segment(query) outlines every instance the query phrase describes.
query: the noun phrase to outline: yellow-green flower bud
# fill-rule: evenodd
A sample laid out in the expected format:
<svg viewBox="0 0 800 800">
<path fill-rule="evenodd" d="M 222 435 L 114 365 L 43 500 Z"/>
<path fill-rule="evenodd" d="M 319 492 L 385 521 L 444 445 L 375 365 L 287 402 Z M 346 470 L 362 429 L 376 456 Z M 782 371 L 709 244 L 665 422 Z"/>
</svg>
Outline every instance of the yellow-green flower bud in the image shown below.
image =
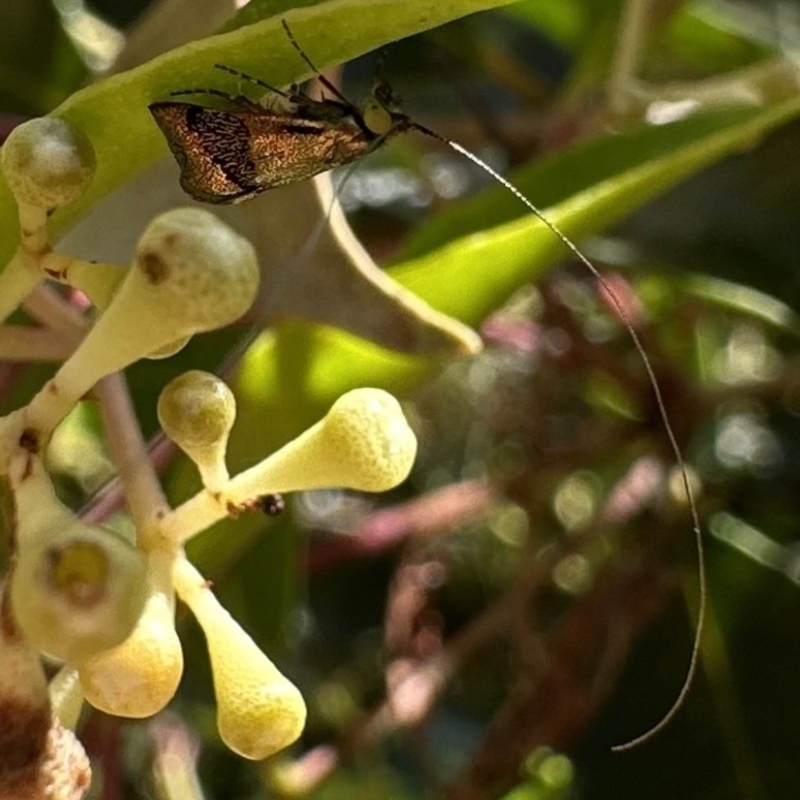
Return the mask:
<svg viewBox="0 0 800 800">
<path fill-rule="evenodd" d="M 406 478 L 413 464 L 417 447 L 416 439 L 404 416 L 398 401 L 384 390 L 363 388 L 348 392 L 336 401 L 325 418 L 261 463 L 235 477 L 232 488 L 235 492 L 254 496 L 270 491 L 282 492 L 303 489 L 338 487 L 374 492 L 386 491 L 396 486 Z"/>
<path fill-rule="evenodd" d="M 163 314 L 173 322 L 174 334 L 167 341 L 172 341 L 187 333 L 215 329 L 235 321 L 247 311 L 255 298 L 259 280 L 259 272 L 254 249 L 249 242 L 208 211 L 194 208 L 182 208 L 169 211 L 155 218 L 144 231 L 138 243 L 132 271 L 139 277 L 130 284 L 137 289 L 131 296 L 150 297 L 157 305 L 159 314 Z M 141 307 L 129 310 L 131 316 L 142 312 Z"/>
<path fill-rule="evenodd" d="M 27 412 L 31 425 L 43 433 L 48 433 L 99 379 L 188 336 L 227 325 L 242 316 L 254 301 L 258 286 L 259 272 L 254 249 L 248 241 L 207 211 L 192 208 L 170 210 L 154 219 L 142 234 L 134 263 L 105 311 L 76 351 L 29 406 Z"/>
<path fill-rule="evenodd" d="M 219 603 L 204 580 L 188 562 L 181 560 L 176 564 L 175 576 L 176 590 L 195 615 L 206 636 L 212 669 L 217 705 L 217 723 L 221 738 L 229 748 L 243 757 L 256 760 L 265 758 L 293 743 L 302 733 L 306 717 L 306 707 L 300 692 L 275 666 Z"/>
<path fill-rule="evenodd" d="M 337 400 L 325 418 L 265 460 L 230 479 L 219 496 L 209 492 L 199 493 L 162 519 L 159 532 L 169 541 L 184 542 L 229 512 L 230 507 L 246 507 L 259 497 L 268 494 L 322 488 L 350 488 L 363 491 L 378 492 L 394 488 L 407 477 L 413 464 L 417 447 L 416 439 L 396 399 L 383 390 L 363 388 L 351 391 Z"/>
<path fill-rule="evenodd" d="M 28 121 L 16 127 L 7 138 L 0 152 L 0 165 L 11 190 L 19 204 L 49 209 L 63 206 L 78 197 L 88 186 L 94 174 L 96 163 L 94 150 L 86 135 L 61 118 L 43 117 Z"/>
<path fill-rule="evenodd" d="M 12 611 L 27 640 L 40 651 L 73 664 L 120 643 L 130 634 L 142 611 L 147 593 L 146 571 L 143 556 L 124 539 L 111 530 L 84 524 L 65 513 L 57 527 L 43 527 L 33 531 L 18 532 L 18 553 L 10 580 Z"/>
<path fill-rule="evenodd" d="M 145 718 L 160 712 L 173 697 L 178 687 L 183 669 L 182 649 L 175 630 L 174 611 L 172 597 L 160 590 L 150 594 L 137 624 L 130 636 L 119 645 L 87 660 L 79 665 L 80 680 L 86 699 L 95 707 L 111 715 L 132 718 Z"/>
<path fill-rule="evenodd" d="M 157 412 L 160 423 L 165 432 L 198 466 L 205 486 L 212 491 L 219 489 L 228 477 L 225 460 L 228 437 L 235 418 L 236 408 L 234 396 L 226 383 L 213 374 L 193 369 L 177 377 L 164 387 L 158 401 Z"/>
</svg>

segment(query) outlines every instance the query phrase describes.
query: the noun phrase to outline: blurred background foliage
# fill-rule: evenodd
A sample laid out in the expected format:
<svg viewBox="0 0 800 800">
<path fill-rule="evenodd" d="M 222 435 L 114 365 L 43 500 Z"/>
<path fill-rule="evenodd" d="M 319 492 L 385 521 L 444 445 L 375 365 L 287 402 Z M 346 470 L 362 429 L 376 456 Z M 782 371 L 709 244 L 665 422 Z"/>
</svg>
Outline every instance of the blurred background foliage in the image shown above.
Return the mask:
<svg viewBox="0 0 800 800">
<path fill-rule="evenodd" d="M 206 798 L 512 798 L 516 800 L 795 797 L 800 786 L 796 743 L 800 720 L 799 558 L 800 400 L 799 307 L 800 124 L 790 122 L 762 137 L 757 131 L 728 156 L 646 203 L 679 176 L 655 175 L 640 196 L 616 199 L 628 216 L 614 227 L 590 204 L 576 228 L 585 251 L 614 284 L 649 353 L 696 484 L 707 549 L 710 595 L 700 671 L 683 711 L 659 737 L 624 755 L 608 750 L 652 725 L 669 708 L 686 671 L 697 604 L 696 554 L 666 440 L 646 377 L 628 336 L 584 269 L 570 262 L 547 231 L 535 233 L 546 256 L 508 244 L 529 271 L 528 279 L 501 277 L 505 254 L 492 232 L 525 212 L 496 190 L 463 199 L 490 181 L 457 157 L 416 136 L 397 140 L 349 174 L 339 193 L 361 242 L 410 286 L 417 280 L 431 303 L 480 328 L 487 348 L 475 357 L 397 353 L 310 322 L 285 322 L 243 354 L 238 378 L 240 461 L 289 439 L 349 384 L 381 383 L 402 396 L 421 442 L 419 462 L 405 486 L 380 498 L 330 491 L 292 497 L 279 520 L 248 516 L 200 538 L 194 550 L 231 610 L 300 686 L 310 706 L 309 726 L 300 747 L 269 764 L 251 765 L 226 752 L 215 736 L 210 680 L 201 635 L 186 624 L 187 668 L 173 715 L 134 725 L 90 714 L 82 731 L 99 767 L 98 798 L 179 797 L 164 776 L 196 765 Z M 641 161 L 645 141 L 659 157 L 663 126 L 684 124 L 686 142 L 759 119 L 763 109 L 796 99 L 800 5 L 792 0 L 606 0 L 524 0 L 390 45 L 387 70 L 415 119 L 478 152 L 498 169 L 518 167 L 521 182 L 547 207 L 621 175 Z M 50 110 L 113 63 L 155 10 L 146 0 L 4 0 L 0 12 L 0 129 Z M 98 420 L 88 405 L 61 427 L 51 455 L 64 495 L 79 507 L 111 476 Z M 167 379 L 189 367 L 218 367 L 242 334 L 239 330 L 202 338 L 173 359 L 132 369 L 131 384 L 147 434 L 155 433 L 154 398 Z M 4 408 L 14 407 L 38 385 L 48 367 L 4 367 Z M 367 92 L 375 64 L 374 53 L 334 74 L 352 97 Z M 196 24 L 197 7 L 175 0 L 164 41 L 180 42 L 182 20 Z M 241 11 L 258 17 L 322 3 L 270 0 Z M 191 490 L 189 470 L 175 462 L 167 475 L 176 497 Z M 442 265 L 415 276 L 413 260 L 433 252 Z M 482 240 L 492 244 L 480 261 L 468 260 Z"/>
</svg>

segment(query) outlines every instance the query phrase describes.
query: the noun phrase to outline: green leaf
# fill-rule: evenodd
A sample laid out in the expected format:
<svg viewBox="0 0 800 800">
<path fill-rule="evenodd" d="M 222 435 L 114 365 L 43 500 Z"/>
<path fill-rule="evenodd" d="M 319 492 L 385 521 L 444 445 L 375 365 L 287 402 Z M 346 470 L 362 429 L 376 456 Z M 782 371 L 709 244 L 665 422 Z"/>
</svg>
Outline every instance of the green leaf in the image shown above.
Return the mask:
<svg viewBox="0 0 800 800">
<path fill-rule="evenodd" d="M 98 200 L 167 153 L 166 145 L 148 111 L 148 104 L 169 98 L 173 90 L 220 85 L 236 93 L 236 84 L 226 81 L 212 67 L 221 62 L 280 86 L 302 81 L 311 74 L 292 46 L 280 24 L 285 17 L 297 39 L 320 69 L 346 61 L 391 42 L 468 14 L 506 4 L 507 0 L 331 0 L 306 8 L 295 9 L 173 50 L 135 69 L 108 78 L 73 95 L 52 113 L 79 127 L 90 138 L 97 154 L 97 171 L 91 187 L 79 200 L 52 215 L 50 230 L 56 240 Z M 8 262 L 17 241 L 17 220 L 15 203 L 4 181 L 0 181 L 0 264 Z M 275 6 L 265 3 L 265 13 Z"/>
<path fill-rule="evenodd" d="M 652 127 L 583 145 L 527 167 L 512 176 L 513 183 L 543 211 L 546 217 L 574 241 L 607 227 L 683 179 L 729 154 L 754 145 L 762 135 L 800 114 L 800 101 L 794 99 L 767 109 L 715 112 L 663 127 Z M 553 233 L 525 209 L 524 205 L 499 186 L 494 188 L 444 214 L 419 233 L 406 251 L 409 257 L 390 271 L 394 278 L 438 309 L 474 326 L 525 282 L 535 279 L 568 251 Z M 452 286 L 465 287 L 462 291 L 452 292 Z"/>
</svg>

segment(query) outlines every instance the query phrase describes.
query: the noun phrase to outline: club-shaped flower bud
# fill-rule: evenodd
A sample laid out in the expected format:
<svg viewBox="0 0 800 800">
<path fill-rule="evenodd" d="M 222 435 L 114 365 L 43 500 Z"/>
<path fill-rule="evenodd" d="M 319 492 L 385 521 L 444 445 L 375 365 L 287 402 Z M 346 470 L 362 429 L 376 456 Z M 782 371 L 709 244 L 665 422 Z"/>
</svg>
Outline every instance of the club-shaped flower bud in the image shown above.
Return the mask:
<svg viewBox="0 0 800 800">
<path fill-rule="evenodd" d="M 211 491 L 218 491 L 228 479 L 225 457 L 229 433 L 235 419 L 236 407 L 233 393 L 224 381 L 212 374 L 197 370 L 192 370 L 179 376 L 166 385 L 160 394 L 157 407 L 158 419 L 165 433 L 192 459 L 199 469 L 204 486 Z"/>
<path fill-rule="evenodd" d="M 147 580 L 144 561 L 140 553 L 115 532 L 96 526 L 88 526 L 75 519 L 63 520 L 19 539 L 17 559 L 11 577 L 11 596 L 13 613 L 27 640 L 40 651 L 71 663 L 78 663 L 93 655 L 120 643 L 130 634 L 142 611 L 146 597 Z"/>
<path fill-rule="evenodd" d="M 225 326 L 242 316 L 254 301 L 258 285 L 259 273 L 254 249 L 249 242 L 208 212 L 197 208 L 169 210 L 151 222 L 138 242 L 135 261 L 106 310 L 75 352 L 29 406 L 27 412 L 32 426 L 45 433 L 51 430 L 97 380 L 187 336 Z"/>
<path fill-rule="evenodd" d="M 138 622 L 129 637 L 119 645 L 90 658 L 79 664 L 79 676 L 86 699 L 95 707 L 111 715 L 132 718 L 145 718 L 160 712 L 174 696 L 183 673 L 183 658 L 181 646 L 175 629 L 174 598 L 170 583 L 172 557 L 154 550 L 150 555 L 151 562 L 150 579 L 152 588 Z"/>
<path fill-rule="evenodd" d="M 306 707 L 300 692 L 275 666 L 219 603 L 204 580 L 186 560 L 176 562 L 175 583 L 178 594 L 195 615 L 206 636 L 213 676 L 217 706 L 217 723 L 221 738 L 229 748 L 243 757 L 256 760 L 265 758 L 293 743 L 302 733 L 306 717 Z"/>
<path fill-rule="evenodd" d="M 418 445 L 397 401 L 385 391 L 365 388 L 351 391 L 337 400 L 325 418 L 265 460 L 237 475 L 226 484 L 221 497 L 205 491 L 199 493 L 162 519 L 160 533 L 167 541 L 184 542 L 228 513 L 231 508 L 247 507 L 262 495 L 312 489 L 340 487 L 372 492 L 386 491 L 402 482 L 410 472 Z"/>
<path fill-rule="evenodd" d="M 250 243 L 211 213 L 201 209 L 184 208 L 168 211 L 154 219 L 143 233 L 138 243 L 132 273 L 138 279 L 126 281 L 122 288 L 120 302 L 127 301 L 135 307 L 129 312 L 137 315 L 143 310 L 135 306 L 135 299 L 151 299 L 157 306 L 156 314 L 166 313 L 173 316 L 173 329 L 164 343 L 168 343 L 186 334 L 215 329 L 235 321 L 249 309 L 258 288 L 259 272 L 254 249 Z"/>
<path fill-rule="evenodd" d="M 332 487 L 350 488 L 370 492 L 381 492 L 395 487 L 409 475 L 416 454 L 417 442 L 397 400 L 385 391 L 365 388 L 350 391 L 335 402 L 325 418 L 258 465 L 233 478 L 231 489 L 252 496 L 266 493 Z"/>
<path fill-rule="evenodd" d="M 47 209 L 63 206 L 78 197 L 88 186 L 94 174 L 96 163 L 94 149 L 85 134 L 62 119 L 50 117 L 42 117 L 25 122 L 12 130 L 0 151 L 0 165 L 11 190 L 19 204 Z"/>
<path fill-rule="evenodd" d="M 120 643 L 130 634 L 140 615 L 147 595 L 146 567 L 143 555 L 126 540 L 110 529 L 85 524 L 58 500 L 40 456 L 23 451 L 10 461 L 8 477 L 14 500 L 16 555 L 10 579 L 11 609 L 26 639 L 39 650 L 60 659 L 74 663 Z"/>
</svg>

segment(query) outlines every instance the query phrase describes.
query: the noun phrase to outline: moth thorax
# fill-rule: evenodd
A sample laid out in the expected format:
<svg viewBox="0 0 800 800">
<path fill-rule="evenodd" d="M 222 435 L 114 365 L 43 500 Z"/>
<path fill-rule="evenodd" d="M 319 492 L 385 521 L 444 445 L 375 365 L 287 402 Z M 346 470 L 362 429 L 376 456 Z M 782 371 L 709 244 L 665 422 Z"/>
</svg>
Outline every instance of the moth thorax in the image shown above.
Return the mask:
<svg viewBox="0 0 800 800">
<path fill-rule="evenodd" d="M 281 95 L 274 92 L 268 92 L 259 99 L 259 103 L 263 108 L 271 113 L 278 115 L 291 115 L 296 113 L 298 108 L 297 104 L 293 102 L 290 96 Z"/>
<path fill-rule="evenodd" d="M 362 116 L 367 128 L 373 133 L 379 136 L 384 136 L 390 132 L 394 124 L 393 114 L 375 99 L 371 99 L 366 102 L 362 110 Z"/>
</svg>

